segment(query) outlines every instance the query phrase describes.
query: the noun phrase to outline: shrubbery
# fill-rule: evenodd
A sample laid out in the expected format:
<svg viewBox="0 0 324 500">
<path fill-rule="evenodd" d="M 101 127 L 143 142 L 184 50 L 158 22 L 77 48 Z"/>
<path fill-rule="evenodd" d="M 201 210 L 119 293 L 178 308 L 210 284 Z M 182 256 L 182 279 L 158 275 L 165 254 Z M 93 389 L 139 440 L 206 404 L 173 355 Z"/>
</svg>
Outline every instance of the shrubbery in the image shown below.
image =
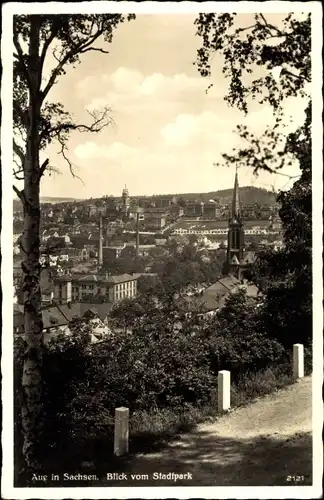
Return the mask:
<svg viewBox="0 0 324 500">
<path fill-rule="evenodd" d="M 129 318 L 127 326 L 132 328 L 132 334 L 127 328 L 97 345 L 90 343 L 90 327 L 79 321 L 71 323 L 72 337 L 59 337 L 44 348 L 44 425 L 42 440 L 47 448 L 60 446 L 74 440 L 83 441 L 106 436 L 113 425 L 115 407 L 126 406 L 135 414 L 169 411 L 182 414 L 191 408 L 202 408 L 209 405 L 217 390 L 217 372 L 222 369 L 230 369 L 233 383 L 239 382 L 245 372 L 256 372 L 284 361 L 285 355 L 283 348 L 277 341 L 267 338 L 261 327 L 255 303 L 247 298 L 243 290 L 228 299 L 225 308 L 215 317 L 209 320 L 181 315 L 174 310 L 163 309 L 148 303 L 144 316 Z M 21 376 L 22 346 L 16 346 L 16 412 L 19 413 L 19 387 Z"/>
</svg>

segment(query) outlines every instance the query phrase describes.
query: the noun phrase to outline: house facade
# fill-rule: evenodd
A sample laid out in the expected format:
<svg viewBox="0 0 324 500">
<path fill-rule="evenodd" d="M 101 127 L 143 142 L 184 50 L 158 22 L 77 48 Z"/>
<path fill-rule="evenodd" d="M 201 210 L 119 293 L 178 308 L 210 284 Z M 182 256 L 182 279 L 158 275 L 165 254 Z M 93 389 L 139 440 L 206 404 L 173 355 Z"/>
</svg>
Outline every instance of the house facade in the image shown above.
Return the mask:
<svg viewBox="0 0 324 500">
<path fill-rule="evenodd" d="M 126 298 L 134 298 L 137 294 L 137 277 L 127 274 L 115 276 L 104 276 L 93 274 L 78 276 L 69 276 L 65 275 L 56 277 L 54 281 L 54 300 L 60 304 L 81 301 L 85 298 L 95 297 L 104 301 L 113 303 Z"/>
</svg>

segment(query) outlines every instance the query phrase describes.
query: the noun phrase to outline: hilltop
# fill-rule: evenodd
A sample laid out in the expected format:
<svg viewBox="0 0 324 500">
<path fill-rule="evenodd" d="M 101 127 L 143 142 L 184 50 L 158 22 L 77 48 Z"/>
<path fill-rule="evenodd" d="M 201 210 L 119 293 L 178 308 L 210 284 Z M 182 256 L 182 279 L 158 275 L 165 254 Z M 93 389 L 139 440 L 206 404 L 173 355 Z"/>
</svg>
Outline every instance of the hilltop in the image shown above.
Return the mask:
<svg viewBox="0 0 324 500">
<path fill-rule="evenodd" d="M 81 201 L 83 200 L 71 197 L 41 197 L 40 200 L 41 204 L 49 203 L 52 204 L 64 203 L 76 201 Z M 21 203 L 19 199 L 14 199 L 13 202 L 13 210 L 20 210 L 21 208 Z"/>
<path fill-rule="evenodd" d="M 265 189 L 252 186 L 239 187 L 239 192 L 240 198 L 242 205 L 254 204 L 256 203 L 262 205 L 272 205 L 276 203 L 276 194 L 272 192 Z M 218 199 L 221 205 L 227 205 L 231 203 L 232 200 L 233 188 L 228 189 L 213 191 L 206 193 L 188 193 L 176 195 L 176 196 L 180 196 L 186 201 L 198 199 L 204 202 L 206 202 L 212 199 Z"/>
<path fill-rule="evenodd" d="M 198 200 L 200 201 L 207 202 L 212 199 L 218 199 L 221 205 L 227 205 L 232 202 L 233 188 L 203 193 L 166 193 L 154 195 L 133 195 L 130 192 L 130 198 L 135 200 L 148 199 L 157 200 L 163 198 L 172 198 L 174 197 L 181 198 L 186 201 Z M 240 198 L 242 205 L 258 204 L 263 205 L 275 205 L 277 194 L 262 188 L 250 186 L 239 187 Z M 92 198 L 91 202 L 96 202 L 102 198 Z M 120 197 L 112 197 L 116 199 Z M 83 200 L 89 202 L 90 200 Z"/>
<path fill-rule="evenodd" d="M 141 196 L 131 195 L 131 198 L 151 198 L 158 199 L 164 197 L 180 197 L 186 201 L 195 200 L 199 200 L 205 202 L 207 202 L 212 199 L 218 199 L 221 205 L 227 205 L 231 203 L 233 190 L 232 188 L 223 190 L 213 191 L 205 193 L 192 193 L 162 194 L 151 196 Z M 276 194 L 265 189 L 252 186 L 239 187 L 240 198 L 242 205 L 258 204 L 263 205 L 274 205 L 276 202 Z M 73 202 L 71 201 L 80 202 L 93 202 L 102 198 L 92 198 L 87 200 L 83 200 L 75 198 L 53 197 L 41 197 L 41 204 L 49 203 L 53 204 Z M 21 204 L 18 199 L 13 199 L 13 206 L 14 210 L 21 210 Z"/>
</svg>

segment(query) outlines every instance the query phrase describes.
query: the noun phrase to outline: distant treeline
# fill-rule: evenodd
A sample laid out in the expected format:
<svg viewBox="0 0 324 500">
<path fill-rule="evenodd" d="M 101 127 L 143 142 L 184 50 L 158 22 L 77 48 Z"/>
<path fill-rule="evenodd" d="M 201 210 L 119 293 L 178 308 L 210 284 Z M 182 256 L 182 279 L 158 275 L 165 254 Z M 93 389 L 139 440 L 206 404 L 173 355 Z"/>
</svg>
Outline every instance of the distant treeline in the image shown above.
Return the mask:
<svg viewBox="0 0 324 500">
<path fill-rule="evenodd" d="M 233 189 L 226 189 L 204 193 L 195 193 L 163 194 L 151 196 L 135 196 L 130 198 L 145 198 L 155 200 L 163 198 L 171 197 L 181 198 L 186 201 L 198 200 L 203 202 L 207 202 L 212 199 L 217 199 L 221 205 L 231 204 Z M 239 187 L 240 200 L 242 205 L 260 204 L 261 205 L 273 205 L 276 201 L 276 194 L 263 188 L 259 188 L 253 186 Z M 59 203 L 70 202 L 74 201 L 84 203 L 97 201 L 103 198 L 93 198 L 86 200 L 80 200 L 72 198 L 42 197 L 41 199 L 41 203 L 52 203 L 54 204 Z M 13 203 L 13 209 L 18 211 L 22 209 L 20 200 L 14 198 Z"/>
<path fill-rule="evenodd" d="M 239 190 L 240 200 L 242 205 L 260 204 L 261 205 L 271 205 L 275 204 L 276 200 L 276 194 L 263 188 L 260 188 L 252 186 L 248 186 L 244 187 L 240 187 Z M 232 201 L 233 189 L 226 189 L 224 190 L 214 191 L 207 193 L 190 193 L 175 195 L 180 197 L 186 201 L 194 200 L 198 200 L 206 202 L 212 199 L 217 199 L 221 205 L 229 205 Z"/>
</svg>

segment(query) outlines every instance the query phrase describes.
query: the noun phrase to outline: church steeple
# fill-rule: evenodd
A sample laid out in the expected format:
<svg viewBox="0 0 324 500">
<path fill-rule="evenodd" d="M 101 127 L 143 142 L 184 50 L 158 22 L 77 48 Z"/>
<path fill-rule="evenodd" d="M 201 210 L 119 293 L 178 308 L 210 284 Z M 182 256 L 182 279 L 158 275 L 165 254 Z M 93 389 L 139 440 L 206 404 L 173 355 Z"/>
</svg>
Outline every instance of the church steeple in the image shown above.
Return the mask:
<svg viewBox="0 0 324 500">
<path fill-rule="evenodd" d="M 232 201 L 231 211 L 229 219 L 228 237 L 227 258 L 227 263 L 228 273 L 239 274 L 240 264 L 242 260 L 244 251 L 244 232 L 241 207 L 240 204 L 239 192 L 238 173 L 236 168 Z"/>
<path fill-rule="evenodd" d="M 241 211 L 239 195 L 239 189 L 238 176 L 237 167 L 236 169 L 234 185 L 233 196 L 232 201 L 232 205 L 231 218 L 240 220 L 241 218 Z"/>
</svg>

